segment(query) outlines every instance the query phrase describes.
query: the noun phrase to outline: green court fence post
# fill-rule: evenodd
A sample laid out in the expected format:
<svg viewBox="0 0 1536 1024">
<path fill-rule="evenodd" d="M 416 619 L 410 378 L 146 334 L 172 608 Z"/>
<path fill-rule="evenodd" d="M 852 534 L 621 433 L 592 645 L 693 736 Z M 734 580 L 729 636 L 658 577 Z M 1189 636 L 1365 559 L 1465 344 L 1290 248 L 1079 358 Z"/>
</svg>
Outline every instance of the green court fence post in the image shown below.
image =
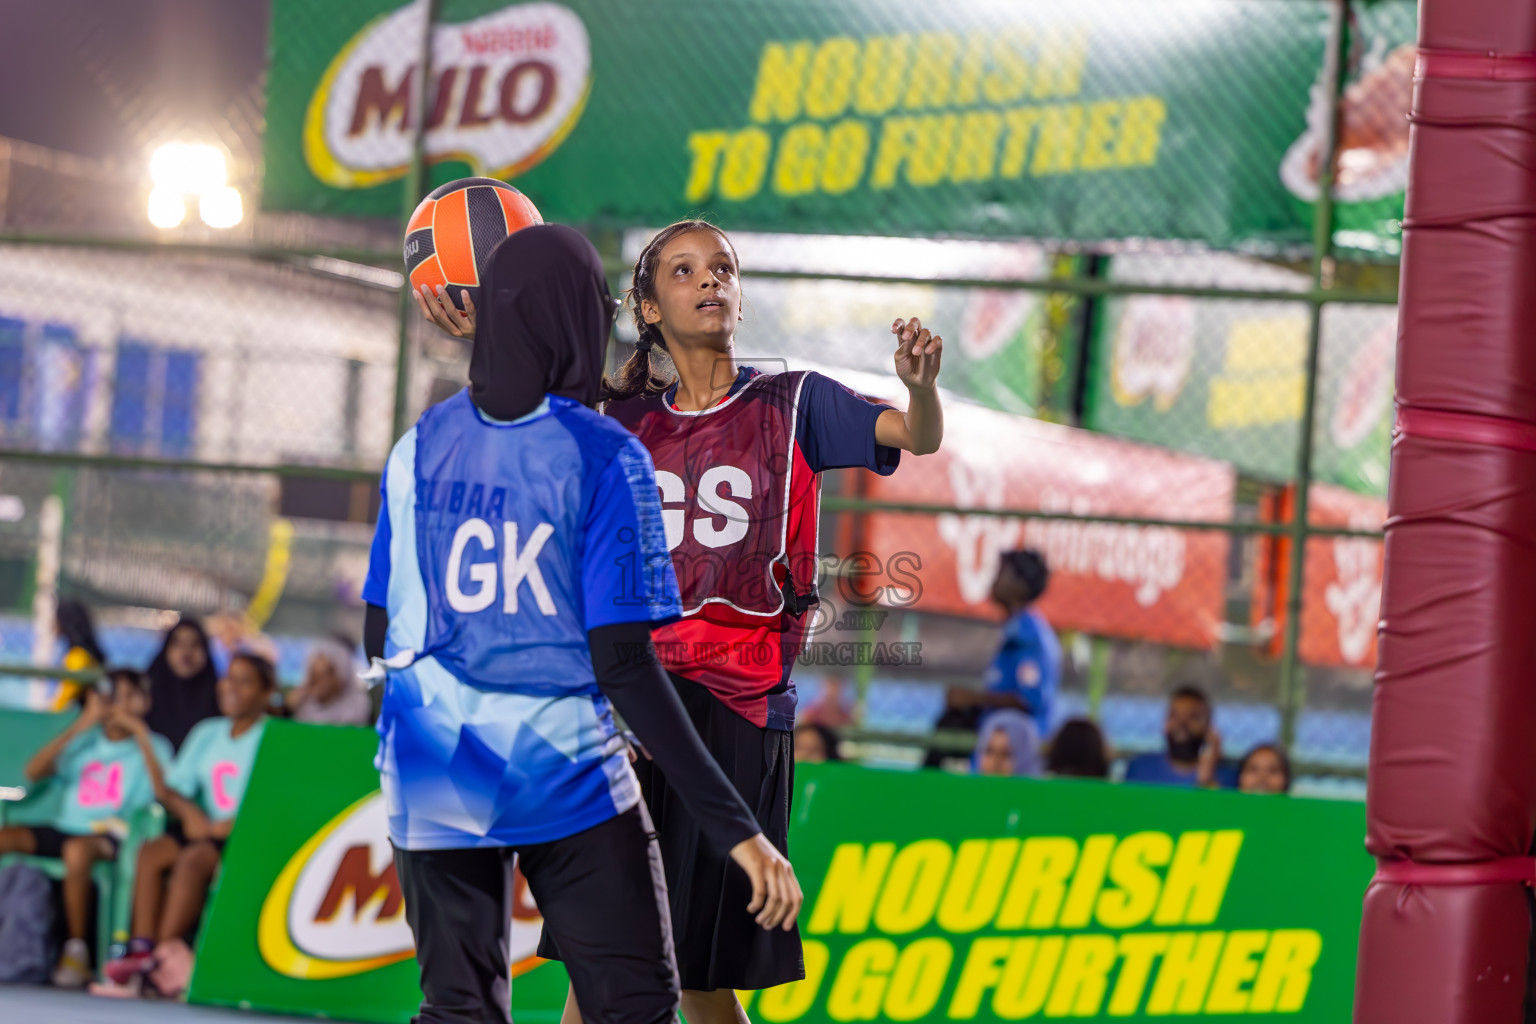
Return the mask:
<svg viewBox="0 0 1536 1024">
<path fill-rule="evenodd" d="M 425 163 L 424 145 L 428 115 L 427 107 L 431 92 L 433 26 L 436 21 L 440 0 L 417 0 L 423 11 L 424 26 L 418 54 L 417 68 L 420 73 L 414 84 L 411 108 L 415 114 L 410 165 L 403 186 L 402 233 L 421 197 Z M 410 410 L 409 392 L 412 354 L 411 325 L 414 312 L 413 290 L 407 277 L 401 288 L 398 316 L 397 370 L 394 396 L 392 437 L 398 439 L 407 429 Z"/>
<path fill-rule="evenodd" d="M 79 468 L 70 466 L 59 466 L 54 469 L 52 484 L 52 494 L 58 498 L 61 504 L 63 515 L 60 534 L 60 554 L 61 562 L 60 575 L 63 575 L 63 559 L 67 546 L 73 523 L 74 499 L 79 482 Z"/>
<path fill-rule="evenodd" d="M 1069 387 L 1062 389 L 1068 400 L 1067 416 L 1061 421 L 1073 427 L 1092 429 L 1089 412 L 1096 407 L 1097 395 L 1095 360 L 1099 358 L 1099 340 L 1103 332 L 1103 321 L 1106 304 L 1105 297 L 1084 294 L 1078 297 L 1074 335 L 1075 350 L 1071 355 Z M 1098 281 L 1107 281 L 1111 257 L 1090 253 L 1081 257 L 1079 264 L 1082 278 Z"/>
<path fill-rule="evenodd" d="M 1110 642 L 1102 637 L 1094 636 L 1089 638 L 1090 650 L 1087 695 L 1087 713 L 1089 718 L 1098 721 L 1104 698 L 1107 692 L 1109 681 L 1109 658 L 1111 650 Z"/>
<path fill-rule="evenodd" d="M 603 263 L 610 292 L 613 298 L 623 300 L 623 230 L 615 228 L 600 229 L 588 229 L 586 233 L 598 252 Z M 607 372 L 615 372 L 618 367 L 617 329 L 611 334 L 605 362 Z M 622 308 L 615 320 L 615 328 L 621 321 L 624 314 Z"/>
<path fill-rule="evenodd" d="M 1288 586 L 1279 685 L 1280 742 L 1289 749 L 1294 749 L 1297 719 L 1303 702 L 1304 682 L 1299 647 L 1308 526 L 1317 383 L 1322 317 L 1333 275 L 1331 254 L 1334 205 L 1332 189 L 1339 146 L 1341 97 L 1349 44 L 1349 0 L 1335 0 L 1331 10 L 1329 47 L 1324 68 L 1324 88 L 1329 103 L 1323 161 L 1318 174 L 1318 194 L 1314 209 L 1312 272 L 1309 327 L 1305 361 L 1303 402 L 1295 476 L 1295 497 L 1289 532 L 1290 555 L 1287 567 Z"/>
</svg>

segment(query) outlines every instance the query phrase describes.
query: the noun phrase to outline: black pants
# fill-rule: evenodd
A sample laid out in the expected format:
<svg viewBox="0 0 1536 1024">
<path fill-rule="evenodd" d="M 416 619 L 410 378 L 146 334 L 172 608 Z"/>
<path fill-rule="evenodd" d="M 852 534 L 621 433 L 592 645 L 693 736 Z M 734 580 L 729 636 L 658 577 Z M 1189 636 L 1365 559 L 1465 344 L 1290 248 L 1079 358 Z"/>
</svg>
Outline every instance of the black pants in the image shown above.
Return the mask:
<svg viewBox="0 0 1536 1024">
<path fill-rule="evenodd" d="M 655 835 L 643 805 L 584 832 L 554 842 L 511 848 L 394 851 L 409 926 L 414 934 L 424 996 L 418 1024 L 506 1024 L 511 1020 L 508 931 L 512 908 L 512 857 L 517 852 L 531 893 L 544 918 L 545 930 L 561 951 L 585 1024 L 659 1024 L 676 1020 L 679 992 L 664 874 Z"/>
</svg>

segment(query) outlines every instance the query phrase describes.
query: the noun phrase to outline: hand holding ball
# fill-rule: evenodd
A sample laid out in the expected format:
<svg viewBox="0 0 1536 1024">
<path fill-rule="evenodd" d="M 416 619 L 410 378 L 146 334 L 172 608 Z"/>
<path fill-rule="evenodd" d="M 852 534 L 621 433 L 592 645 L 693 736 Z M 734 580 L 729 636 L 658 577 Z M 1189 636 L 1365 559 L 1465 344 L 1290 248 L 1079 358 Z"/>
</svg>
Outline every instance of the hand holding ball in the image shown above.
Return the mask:
<svg viewBox="0 0 1536 1024">
<path fill-rule="evenodd" d="M 410 287 L 419 298 L 424 285 L 436 296 L 440 285 L 443 289 L 442 299 L 463 311 L 462 292 L 468 289 L 472 303 L 479 303 L 480 270 L 496 245 L 514 231 L 544 222 L 534 204 L 516 188 L 495 179 L 477 177 L 457 180 L 433 190 L 415 210 L 408 223 L 404 245 L 404 255 Z"/>
</svg>

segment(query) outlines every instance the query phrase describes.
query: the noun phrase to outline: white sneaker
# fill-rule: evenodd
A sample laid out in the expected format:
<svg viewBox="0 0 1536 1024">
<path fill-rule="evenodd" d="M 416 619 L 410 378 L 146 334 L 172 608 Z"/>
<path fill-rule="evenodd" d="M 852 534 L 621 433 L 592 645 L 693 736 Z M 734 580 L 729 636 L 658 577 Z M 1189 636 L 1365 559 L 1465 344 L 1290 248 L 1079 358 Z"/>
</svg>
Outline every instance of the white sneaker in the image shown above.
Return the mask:
<svg viewBox="0 0 1536 1024">
<path fill-rule="evenodd" d="M 136 974 L 129 978 L 126 983 L 118 984 L 109 978 L 100 982 L 94 982 L 87 988 L 90 994 L 97 997 L 133 999 L 140 998 L 143 994 L 145 980 L 143 974 Z"/>
<path fill-rule="evenodd" d="M 67 941 L 52 976 L 53 985 L 62 988 L 77 989 L 85 987 L 90 980 L 89 957 L 89 949 L 83 939 L 74 938 Z"/>
</svg>

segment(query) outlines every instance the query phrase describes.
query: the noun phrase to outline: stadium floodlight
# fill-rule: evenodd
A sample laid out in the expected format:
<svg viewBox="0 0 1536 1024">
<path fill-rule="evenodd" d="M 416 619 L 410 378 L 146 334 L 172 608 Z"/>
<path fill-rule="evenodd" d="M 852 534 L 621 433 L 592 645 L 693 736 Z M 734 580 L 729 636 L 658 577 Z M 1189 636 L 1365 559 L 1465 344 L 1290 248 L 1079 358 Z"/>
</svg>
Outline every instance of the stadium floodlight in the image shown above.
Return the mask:
<svg viewBox="0 0 1536 1024">
<path fill-rule="evenodd" d="M 183 193 L 204 194 L 227 184 L 227 171 L 225 157 L 216 146 L 201 144 L 169 143 L 158 148 L 150 159 L 150 171 L 153 182 L 158 187 L 173 189 Z"/>
<path fill-rule="evenodd" d="M 243 219 L 243 206 L 241 194 L 228 184 L 228 169 L 225 154 L 219 147 L 209 144 L 173 142 L 161 146 L 150 156 L 149 169 L 154 186 L 150 194 L 148 213 L 150 222 L 158 228 L 167 229 L 179 226 L 187 219 L 187 203 L 195 198 L 202 221 L 212 228 L 225 229 L 235 227 Z"/>
<path fill-rule="evenodd" d="M 174 189 L 157 186 L 150 191 L 148 202 L 148 219 L 153 226 L 163 229 L 174 228 L 182 223 L 186 215 L 186 208 L 181 193 Z"/>
<path fill-rule="evenodd" d="M 199 212 L 204 224 L 217 229 L 231 228 L 239 224 L 243 216 L 242 197 L 238 190 L 229 186 L 223 186 L 204 193 L 199 200 Z"/>
</svg>

